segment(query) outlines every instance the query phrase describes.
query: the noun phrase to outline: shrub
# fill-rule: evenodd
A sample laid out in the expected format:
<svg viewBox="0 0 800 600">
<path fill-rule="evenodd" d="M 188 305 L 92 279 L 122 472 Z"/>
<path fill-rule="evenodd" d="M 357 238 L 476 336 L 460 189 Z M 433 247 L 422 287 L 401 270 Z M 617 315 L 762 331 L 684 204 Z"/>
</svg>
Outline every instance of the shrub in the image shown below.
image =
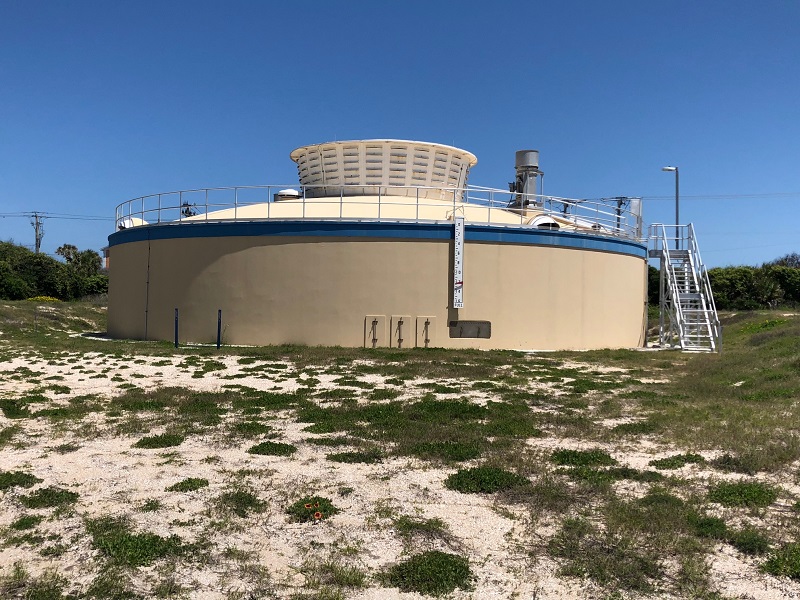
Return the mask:
<svg viewBox="0 0 800 600">
<path fill-rule="evenodd" d="M 464 493 L 493 493 L 529 483 L 527 479 L 516 474 L 498 468 L 486 466 L 460 470 L 449 476 L 445 481 L 446 488 Z"/>
<path fill-rule="evenodd" d="M 652 590 L 652 581 L 662 575 L 662 569 L 655 551 L 637 548 L 634 539 L 628 536 L 616 535 L 610 532 L 600 533 L 586 520 L 569 518 L 564 520 L 561 530 L 549 541 L 548 548 L 550 555 L 566 561 L 559 572 L 564 575 L 590 578 L 602 585 L 614 584 L 621 588 L 646 592 Z"/>
<path fill-rule="evenodd" d="M 742 553 L 749 555 L 760 555 L 766 553 L 770 547 L 770 543 L 769 539 L 757 530 L 753 528 L 746 528 L 732 533 L 728 538 L 729 543 Z"/>
<path fill-rule="evenodd" d="M 468 560 L 458 555 L 436 551 L 429 551 L 412 557 L 405 561 L 390 568 L 383 577 L 387 583 L 405 592 L 415 592 L 423 594 L 438 596 L 449 593 L 458 588 L 469 590 L 472 576 Z"/>
<path fill-rule="evenodd" d="M 600 449 L 588 450 L 580 450 L 558 449 L 551 454 L 551 461 L 558 465 L 567 466 L 606 466 L 615 464 L 618 462 L 605 451 Z"/>
<path fill-rule="evenodd" d="M 763 565 L 762 570 L 767 573 L 778 576 L 785 576 L 796 580 L 800 580 L 800 543 L 789 543 L 775 550 Z"/>
<path fill-rule="evenodd" d="M 441 442 L 426 442 L 417 444 L 411 447 L 409 453 L 414 456 L 429 459 L 433 458 L 447 461 L 460 462 L 477 458 L 481 455 L 481 449 L 477 443 L 467 443 L 455 441 L 445 441 Z"/>
<path fill-rule="evenodd" d="M 221 494 L 217 501 L 218 508 L 231 512 L 237 516 L 243 518 L 247 517 L 250 512 L 259 512 L 264 509 L 264 503 L 258 499 L 256 495 L 247 490 L 239 489 Z"/>
<path fill-rule="evenodd" d="M 384 455 L 377 449 L 355 452 L 344 452 L 331 454 L 327 455 L 327 459 L 334 462 L 349 463 L 366 463 L 370 464 L 380 462 Z"/>
<path fill-rule="evenodd" d="M 0 472 L 0 490 L 5 490 L 14 487 L 20 487 L 29 488 L 38 483 L 42 482 L 43 480 L 33 475 L 19 471 L 11 471 L 7 472 Z"/>
<path fill-rule="evenodd" d="M 109 517 L 104 517 L 87 523 L 87 529 L 91 536 L 93 545 L 117 564 L 133 567 L 148 565 L 157 559 L 167 556 L 180 554 L 182 547 L 181 539 L 176 536 L 166 538 L 150 533 L 132 533 L 126 520 Z"/>
<path fill-rule="evenodd" d="M 727 538 L 728 533 L 727 526 L 724 520 L 720 518 L 701 515 L 694 513 L 688 514 L 688 522 L 698 537 L 722 540 Z"/>
<path fill-rule="evenodd" d="M 340 512 L 331 502 L 329 498 L 314 496 L 303 498 L 295 502 L 285 510 L 295 522 L 314 522 L 322 520 Z"/>
<path fill-rule="evenodd" d="M 132 447 L 146 449 L 158 449 L 177 446 L 181 444 L 185 439 L 182 435 L 166 433 L 164 434 L 144 437 L 135 443 Z"/>
<path fill-rule="evenodd" d="M 245 437 L 256 437 L 270 432 L 271 428 L 267 425 L 256 421 L 245 421 L 236 424 L 234 427 L 235 432 Z"/>
<path fill-rule="evenodd" d="M 296 452 L 297 448 L 290 444 L 267 441 L 253 446 L 247 452 L 251 454 L 282 456 L 289 456 Z"/>
<path fill-rule="evenodd" d="M 424 519 L 415 519 L 406 515 L 403 515 L 394 520 L 394 527 L 397 534 L 406 540 L 410 540 L 416 535 L 427 538 L 441 538 L 447 536 L 447 526 L 440 518 Z"/>
<path fill-rule="evenodd" d="M 173 485 L 166 488 L 166 491 L 187 492 L 195 491 L 209 485 L 209 480 L 202 478 L 187 478 L 179 482 L 178 482 Z"/>
<path fill-rule="evenodd" d="M 59 507 L 76 502 L 79 497 L 79 494 L 54 486 L 42 488 L 27 496 L 20 497 L 20 502 L 25 506 L 32 509 L 41 508 Z"/>
<path fill-rule="evenodd" d="M 32 529 L 36 527 L 43 519 L 43 517 L 39 515 L 23 515 L 10 524 L 10 528 L 14 530 L 23 530 Z"/>
<path fill-rule="evenodd" d="M 649 465 L 659 469 L 675 469 L 680 468 L 690 463 L 702 463 L 706 460 L 701 455 L 690 453 L 680 454 L 660 459 L 653 460 L 649 462 Z"/>
<path fill-rule="evenodd" d="M 738 507 L 765 507 L 770 505 L 777 499 L 778 495 L 777 491 L 773 488 L 759 482 L 738 482 L 730 483 L 724 482 L 718 484 L 708 492 L 708 499 L 713 502 L 716 502 L 725 506 Z"/>
</svg>

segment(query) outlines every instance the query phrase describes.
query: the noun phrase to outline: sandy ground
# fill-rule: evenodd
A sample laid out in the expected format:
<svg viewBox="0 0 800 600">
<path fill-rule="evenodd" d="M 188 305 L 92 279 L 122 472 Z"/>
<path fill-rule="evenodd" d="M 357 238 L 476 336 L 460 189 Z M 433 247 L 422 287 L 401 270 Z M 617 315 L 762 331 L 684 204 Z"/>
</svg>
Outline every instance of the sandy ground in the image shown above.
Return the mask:
<svg viewBox="0 0 800 600">
<path fill-rule="evenodd" d="M 558 577 L 556 562 L 532 555 L 533 545 L 556 531 L 552 524 L 536 522 L 522 508 L 497 505 L 490 495 L 467 495 L 445 489 L 443 481 L 454 469 L 433 468 L 428 462 L 396 457 L 377 464 L 343 464 L 325 460 L 325 454 L 335 450 L 308 443 L 309 434 L 285 412 L 269 422 L 281 441 L 295 444 L 299 451 L 290 457 L 248 455 L 250 439 L 234 447 L 215 434 L 192 436 L 178 447 L 157 451 L 131 447 L 143 434 L 115 435 L 105 414 L 93 413 L 83 419 L 80 432 L 59 426 L 41 418 L 10 421 L 0 414 L 0 429 L 16 424 L 23 429 L 0 453 L 0 471 L 26 471 L 44 480 L 39 486 L 57 485 L 80 493 L 75 509 L 58 515 L 52 509 L 30 510 L 19 505 L 18 495 L 32 491 L 16 488 L 0 493 L 0 530 L 9 535 L 8 525 L 23 514 L 40 514 L 46 518 L 37 529 L 53 539 L 38 545 L 4 543 L 0 553 L 0 575 L 7 575 L 19 561 L 34 575 L 53 568 L 69 580 L 73 592 L 87 589 L 102 563 L 84 528 L 84 520 L 110 515 L 130 516 L 137 529 L 165 536 L 176 534 L 186 541 L 206 540 L 210 551 L 201 563 L 182 559 L 171 571 L 162 565 L 137 569 L 132 585 L 142 591 L 168 576 L 187 590 L 186 597 L 212 600 L 228 598 L 256 589 L 265 582 L 278 597 L 289 597 L 303 588 L 309 565 L 331 559 L 375 573 L 416 551 L 429 548 L 457 552 L 468 557 L 476 577 L 473 590 L 452 592 L 451 598 L 509 599 L 601 598 L 605 596 L 592 582 Z M 65 353 L 55 362 L 29 355 L 0 364 L 0 397 L 13 398 L 51 384 L 69 387 L 69 393 L 45 392 L 53 405 L 75 396 L 94 393 L 110 399 L 129 383 L 147 389 L 170 385 L 215 392 L 232 383 L 262 390 L 294 390 L 303 380 L 291 365 L 266 373 L 238 363 L 236 357 L 221 357 L 224 368 L 193 377 L 196 367 L 186 366 L 185 357 L 144 357 L 133 359 L 99 354 L 78 355 Z M 800 598 L 800 584 L 759 573 L 757 562 L 721 543 L 709 561 L 714 584 L 729 598 L 759 599 Z M 214 511 L 215 498 L 235 483 L 253 489 L 268 508 L 243 519 L 225 519 Z M 290 522 L 284 508 L 303 495 L 328 496 L 342 512 L 317 524 Z M 415 539 L 408 545 L 394 532 L 392 517 L 439 518 L 449 525 L 450 539 Z M 672 454 L 663 448 L 641 444 L 607 447 L 626 466 L 645 469 L 650 460 Z M 365 588 L 348 592 L 346 597 L 362 600 L 423 597 L 371 584 Z M 528 441 L 540 449 L 597 447 L 576 440 L 547 437 Z M 165 492 L 165 488 L 188 477 L 206 478 L 211 485 L 191 493 Z M 727 476 L 687 464 L 680 472 L 702 481 Z M 59 556 L 43 557 L 40 550 L 59 543 L 65 548 Z M 152 513 L 138 510 L 146 501 L 158 500 L 160 508 Z M 619 482 L 626 493 L 641 494 L 640 484 Z M 62 455 L 55 448 L 72 442 L 78 449 Z M 318 374 L 322 387 L 333 387 L 333 376 Z M 374 383 L 383 383 L 383 377 L 370 376 Z M 473 401 L 486 401 L 476 392 Z M 574 362 L 570 368 L 587 367 Z"/>
</svg>

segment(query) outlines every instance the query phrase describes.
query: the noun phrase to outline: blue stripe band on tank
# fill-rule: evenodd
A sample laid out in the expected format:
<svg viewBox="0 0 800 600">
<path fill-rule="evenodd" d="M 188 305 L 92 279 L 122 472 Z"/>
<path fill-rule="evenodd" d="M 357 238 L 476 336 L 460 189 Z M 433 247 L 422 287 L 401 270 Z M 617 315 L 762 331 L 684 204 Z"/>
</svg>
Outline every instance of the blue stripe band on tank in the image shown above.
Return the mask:
<svg viewBox="0 0 800 600">
<path fill-rule="evenodd" d="M 453 223 L 356 222 L 352 221 L 305 221 L 273 220 L 269 221 L 204 222 L 178 223 L 134 227 L 121 230 L 109 236 L 109 246 L 142 241 L 195 238 L 281 236 L 301 237 L 305 236 L 442 240 L 452 239 L 454 234 Z M 646 258 L 647 254 L 646 246 L 634 241 L 592 234 L 482 225 L 466 224 L 464 241 L 546 246 L 617 253 Z"/>
</svg>

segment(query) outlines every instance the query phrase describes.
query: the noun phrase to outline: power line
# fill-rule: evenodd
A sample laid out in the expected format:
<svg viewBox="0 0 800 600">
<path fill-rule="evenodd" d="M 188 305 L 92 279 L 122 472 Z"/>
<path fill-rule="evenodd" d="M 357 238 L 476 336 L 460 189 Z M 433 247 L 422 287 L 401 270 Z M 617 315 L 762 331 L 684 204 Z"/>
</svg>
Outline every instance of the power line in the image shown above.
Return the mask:
<svg viewBox="0 0 800 600">
<path fill-rule="evenodd" d="M 0 213 L 0 217 L 25 217 L 29 218 L 36 214 L 38 214 L 45 218 L 66 219 L 91 220 L 106 220 L 113 221 L 114 218 L 105 216 L 95 215 L 85 215 L 65 213 L 55 213 L 40 211 L 33 211 L 31 212 Z"/>
<path fill-rule="evenodd" d="M 781 192 L 779 193 L 743 194 L 703 194 L 691 195 L 681 194 L 681 199 L 686 198 L 696 200 L 714 200 L 737 199 L 775 198 L 800 198 L 800 192 Z M 668 196 L 642 196 L 642 200 L 674 200 L 674 195 Z"/>
</svg>

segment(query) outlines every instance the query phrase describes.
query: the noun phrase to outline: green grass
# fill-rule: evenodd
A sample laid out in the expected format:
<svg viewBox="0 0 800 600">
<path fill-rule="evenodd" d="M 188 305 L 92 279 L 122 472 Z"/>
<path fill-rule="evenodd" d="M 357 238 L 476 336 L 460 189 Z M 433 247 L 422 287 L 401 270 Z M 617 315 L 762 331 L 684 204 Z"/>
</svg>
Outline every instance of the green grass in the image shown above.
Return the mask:
<svg viewBox="0 0 800 600">
<path fill-rule="evenodd" d="M 165 433 L 157 435 L 144 437 L 133 444 L 133 448 L 148 449 L 160 449 L 178 446 L 184 442 L 186 438 L 182 435 L 173 433 Z"/>
<path fill-rule="evenodd" d="M 419 538 L 430 541 L 433 540 L 451 540 L 451 535 L 445 522 L 439 518 L 421 519 L 414 518 L 407 515 L 402 515 L 393 520 L 393 525 L 396 533 L 406 542 L 411 542 Z"/>
<path fill-rule="evenodd" d="M 777 500 L 778 492 L 775 488 L 759 482 L 752 481 L 750 482 L 722 482 L 712 487 L 708 493 L 708 500 L 730 507 L 740 507 L 761 508 L 769 506 Z"/>
<path fill-rule="evenodd" d="M 596 486 L 600 486 L 609 484 L 615 481 L 626 480 L 637 481 L 645 483 L 650 483 L 663 480 L 664 478 L 661 474 L 653 471 L 643 471 L 627 467 L 598 468 L 585 466 L 578 466 L 569 468 L 560 469 L 555 472 L 558 474 L 564 474 L 577 481 L 583 481 Z"/>
<path fill-rule="evenodd" d="M 252 491 L 245 489 L 234 489 L 230 491 L 222 493 L 217 499 L 216 506 L 219 511 L 225 513 L 230 513 L 241 518 L 246 518 L 252 513 L 262 512 L 266 508 L 266 504 L 257 497 Z"/>
<path fill-rule="evenodd" d="M 616 464 L 617 461 L 607 452 L 599 449 L 585 450 L 558 449 L 551 453 L 550 460 L 558 465 L 567 466 L 585 467 L 598 466 L 606 466 Z"/>
<path fill-rule="evenodd" d="M 26 530 L 35 528 L 43 519 L 43 517 L 39 515 L 23 515 L 11 523 L 9 527 L 13 530 Z"/>
<path fill-rule="evenodd" d="M 20 496 L 19 500 L 25 507 L 33 509 L 44 508 L 63 507 L 77 502 L 80 494 L 55 486 L 48 486 L 50 487 L 41 488 L 26 496 Z"/>
<path fill-rule="evenodd" d="M 273 430 L 269 426 L 257 421 L 244 421 L 234 424 L 233 431 L 240 436 L 250 438 L 261 436 L 271 432 Z"/>
<path fill-rule="evenodd" d="M 430 442 L 423 442 L 412 445 L 408 450 L 409 454 L 422 458 L 432 460 L 440 460 L 446 462 L 461 462 L 478 458 L 483 454 L 483 445 L 478 441 L 432 441 Z"/>
<path fill-rule="evenodd" d="M 370 449 L 370 450 L 334 453 L 326 456 L 327 460 L 343 463 L 355 463 L 372 464 L 381 462 L 385 456 L 379 449 Z"/>
<path fill-rule="evenodd" d="M 302 571 L 309 579 L 308 585 L 322 587 L 318 592 L 327 595 L 334 595 L 342 588 L 360 588 L 364 586 L 368 578 L 364 571 L 354 566 L 345 564 L 332 560 L 323 561 L 310 561 L 304 565 Z"/>
<path fill-rule="evenodd" d="M 768 537 L 756 529 L 751 527 L 747 527 L 733 532 L 727 537 L 727 541 L 738 550 L 744 554 L 753 556 L 756 555 L 762 555 L 769 551 L 771 543 Z"/>
<path fill-rule="evenodd" d="M 800 580 L 800 543 L 789 543 L 780 547 L 773 551 L 761 568 L 764 572 L 772 575 L 788 577 L 795 580 Z"/>
<path fill-rule="evenodd" d="M 551 556 L 561 560 L 560 574 L 575 577 L 587 577 L 606 587 L 643 592 L 651 592 L 654 588 L 654 584 L 662 575 L 663 571 L 656 551 L 638 547 L 634 538 L 624 533 L 617 533 L 610 531 L 602 532 L 585 520 L 568 518 L 564 520 L 560 530 L 548 543 L 548 550 Z"/>
<path fill-rule="evenodd" d="M 42 482 L 43 480 L 31 474 L 19 471 L 0 471 L 0 491 L 6 490 L 15 487 L 29 488 L 38 483 Z"/>
<path fill-rule="evenodd" d="M 728 538 L 729 534 L 728 528 L 726 522 L 722 518 L 697 514 L 698 513 L 690 513 L 688 516 L 688 522 L 693 531 L 698 537 L 718 540 L 724 540 Z"/>
<path fill-rule="evenodd" d="M 286 456 L 290 456 L 296 452 L 297 448 L 290 444 L 277 442 L 265 441 L 249 448 L 247 453 L 261 455 Z"/>
<path fill-rule="evenodd" d="M 177 536 L 172 536 L 165 538 L 152 533 L 133 533 L 127 520 L 111 517 L 103 518 L 87 521 L 86 528 L 92 539 L 92 544 L 115 565 L 130 567 L 146 566 L 161 558 L 178 555 L 183 551 L 183 544 Z"/>
<path fill-rule="evenodd" d="M 650 460 L 649 465 L 659 469 L 669 470 L 681 468 L 687 464 L 697 464 L 705 462 L 705 460 L 701 455 L 689 453 L 670 456 L 662 459 Z"/>
<path fill-rule="evenodd" d="M 413 556 L 406 560 L 391 567 L 382 577 L 384 582 L 405 592 L 415 592 L 426 595 L 441 596 L 449 593 L 458 588 L 466 590 L 471 589 L 471 583 L 473 576 L 468 560 L 458 555 L 432 550 Z"/>
<path fill-rule="evenodd" d="M 464 493 L 492 493 L 531 483 L 527 479 L 517 474 L 498 468 L 486 466 L 460 470 L 448 477 L 444 483 L 446 488 Z"/>
<path fill-rule="evenodd" d="M 198 490 L 209 485 L 209 480 L 202 478 L 187 478 L 166 488 L 166 491 L 183 492 L 189 492 Z"/>
</svg>

